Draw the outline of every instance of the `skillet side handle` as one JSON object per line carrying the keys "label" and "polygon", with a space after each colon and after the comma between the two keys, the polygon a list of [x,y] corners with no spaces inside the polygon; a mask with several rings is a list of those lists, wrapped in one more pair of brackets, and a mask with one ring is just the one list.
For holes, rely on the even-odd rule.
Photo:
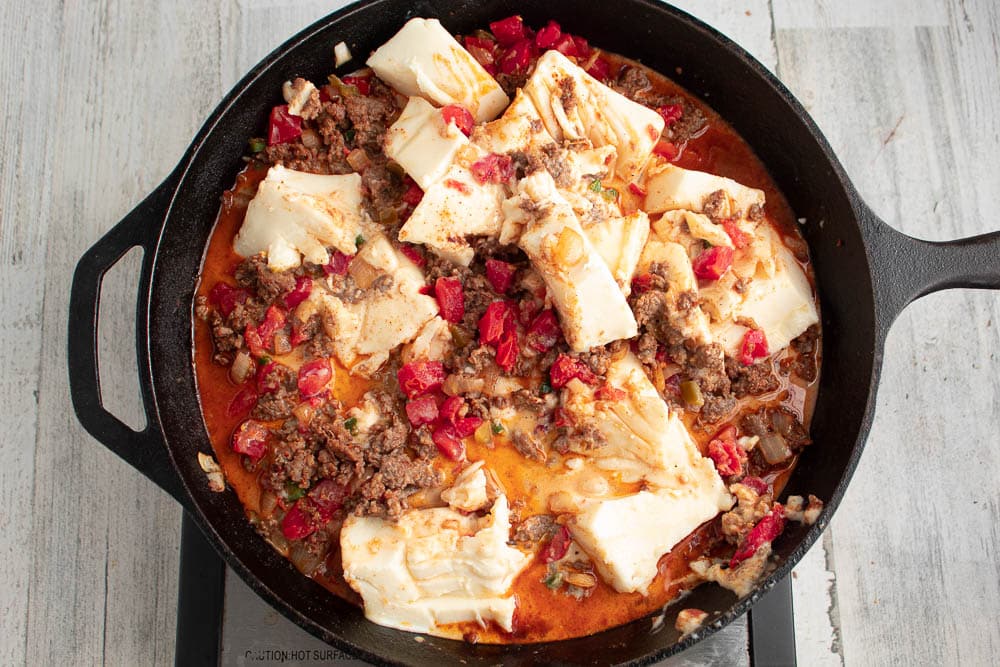
{"label": "skillet side handle", "polygon": [[879,319],[884,332],[905,307],[922,296],[941,290],[955,288],[1000,289],[1000,232],[993,232],[948,242],[934,242],[914,238],[895,230],[869,210],[862,217],[862,224],[870,255]]}
{"label": "skillet side handle", "polygon": [[[68,330],[68,367],[71,398],[77,419],[93,437],[146,476],[185,506],[187,501],[183,485],[172,464],[156,418],[148,383],[141,378],[147,365],[147,356],[144,350],[150,279],[155,245],[175,184],[173,176],[169,178],[137,206],[86,252],[77,264],[71,288]],[[146,426],[141,432],[133,430],[104,408],[101,395],[98,350],[98,329],[101,289],[104,276],[129,250],[140,245],[144,251],[137,293],[136,328],[137,357]]]}

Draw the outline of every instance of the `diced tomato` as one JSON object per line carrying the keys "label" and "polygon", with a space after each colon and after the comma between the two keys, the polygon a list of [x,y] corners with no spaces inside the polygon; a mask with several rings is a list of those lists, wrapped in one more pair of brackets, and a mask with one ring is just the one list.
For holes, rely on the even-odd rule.
{"label": "diced tomato", "polygon": [[544,563],[552,563],[564,557],[568,551],[571,541],[569,530],[566,526],[561,526],[552,538],[540,552],[539,556]]}
{"label": "diced tomato", "polygon": [[455,426],[449,424],[440,426],[433,431],[432,436],[432,440],[441,454],[450,460],[455,461],[461,461],[465,456],[465,448],[460,435],[458,433]]}
{"label": "diced tomato", "polygon": [[483,183],[504,183],[510,180],[514,174],[513,162],[510,156],[490,153],[472,163],[469,168],[471,172],[478,182]]}
{"label": "diced tomato", "polygon": [[303,508],[308,506],[309,502],[305,497],[297,501],[286,513],[282,520],[281,529],[285,538],[289,540],[300,540],[312,534],[318,528],[311,519],[309,515]]}
{"label": "diced tomato", "polygon": [[732,241],[734,245],[738,250],[744,248],[750,243],[750,238],[748,234],[741,229],[736,221],[732,219],[725,219],[722,223],[723,228]]}
{"label": "diced tomato", "polygon": [[286,320],[286,313],[273,304],[265,311],[265,319],[257,328],[257,333],[266,348],[273,348],[273,335],[284,327]]}
{"label": "diced tomato", "polygon": [[254,387],[250,386],[246,386],[237,393],[230,403],[227,409],[228,416],[233,417],[239,417],[247,414],[255,405],[258,399],[258,395]]}
{"label": "diced tomato", "polygon": [[740,483],[754,490],[759,495],[765,495],[769,490],[769,485],[759,477],[748,476],[739,481]]}
{"label": "diced tomato", "polygon": [[575,46],[575,56],[578,58],[588,58],[591,54],[591,48],[587,40],[583,37],[574,35],[573,38]]}
{"label": "diced tomato", "polygon": [[721,476],[725,477],[740,474],[747,457],[746,453],[736,444],[735,440],[727,439],[728,440],[714,439],[709,443],[708,452],[709,456],[714,462],[717,470]]}
{"label": "diced tomato", "polygon": [[737,437],[737,430],[735,426],[731,424],[722,427],[712,436],[711,440],[726,440],[735,442]]}
{"label": "diced tomato", "polygon": [[513,314],[511,302],[506,301],[495,301],[490,303],[478,324],[480,344],[498,344],[505,330],[513,326]]}
{"label": "diced tomato", "polygon": [[518,303],[517,310],[517,321],[527,327],[542,310],[543,300],[538,298],[525,298]]}
{"label": "diced tomato", "polygon": [[598,388],[595,393],[595,398],[599,400],[614,401],[619,401],[624,400],[627,396],[627,392],[622,389],[606,383]]}
{"label": "diced tomato", "polygon": [[658,108],[656,110],[664,119],[666,127],[669,127],[678,121],[683,116],[683,107],[678,104],[669,104]]}
{"label": "diced tomato", "polygon": [[518,15],[514,15],[498,21],[493,22],[489,24],[490,30],[502,46],[508,46],[526,37],[525,28],[522,17]]}
{"label": "diced tomato", "polygon": [[491,258],[488,258],[485,263],[486,276],[492,287],[498,294],[505,294],[510,287],[516,269],[512,264]]}
{"label": "diced tomato", "polygon": [[641,197],[645,197],[647,194],[646,190],[642,188],[642,187],[635,183],[629,183],[628,188],[630,192],[636,196]]}
{"label": "diced tomato", "polygon": [[309,397],[320,393],[327,385],[333,377],[333,373],[329,360],[325,358],[317,358],[302,365],[298,372],[298,379],[297,384],[300,395],[304,397]]}
{"label": "diced tomato", "polygon": [[345,76],[340,80],[345,84],[355,86],[360,94],[363,96],[368,96],[370,92],[371,81],[369,76]]}
{"label": "diced tomato", "polygon": [[586,71],[590,75],[599,81],[606,81],[610,76],[610,64],[605,58],[597,57]]}
{"label": "diced tomato", "polygon": [[754,364],[757,359],[768,357],[769,352],[765,334],[763,330],[755,329],[751,329],[745,333],[741,344],[740,355],[740,359],[743,364],[748,366]]}
{"label": "diced tomato", "polygon": [[632,291],[637,294],[641,294],[650,290],[653,285],[653,274],[646,273],[638,276],[633,279],[631,285]]}
{"label": "diced tomato", "polygon": [[270,115],[269,124],[268,144],[272,146],[289,142],[297,138],[302,134],[301,125],[301,117],[290,114],[288,110],[288,104],[277,106],[273,108]]}
{"label": "diced tomato", "polygon": [[323,267],[325,275],[338,275],[342,276],[347,274],[349,266],[353,258],[353,255],[347,255],[339,251],[334,251],[331,254],[329,263]]}
{"label": "diced tomato", "polygon": [[448,322],[457,323],[462,321],[465,311],[464,293],[460,279],[455,277],[438,277],[434,286],[435,295],[440,311],[440,316]]}
{"label": "diced tomato", "polygon": [[267,351],[261,338],[257,332],[257,330],[252,324],[248,324],[244,331],[244,340],[251,354],[256,357],[263,356]]}
{"label": "diced tomato", "polygon": [[714,246],[705,250],[692,261],[693,272],[699,279],[710,280],[717,280],[729,269],[733,261],[733,249],[725,246]]}
{"label": "diced tomato", "polygon": [[435,398],[431,395],[424,395],[408,402],[405,407],[408,419],[414,427],[432,423],[438,419],[439,411]]}
{"label": "diced tomato", "polygon": [[496,362],[504,371],[509,372],[512,370],[517,360],[519,350],[517,332],[515,327],[511,324],[502,334],[497,346],[495,358]]}
{"label": "diced tomato", "polygon": [[535,37],[535,44],[542,49],[547,49],[554,46],[557,41],[562,37],[562,33],[561,28],[557,22],[550,20],[544,27],[539,30]]}
{"label": "diced tomato", "polygon": [[341,508],[348,494],[348,488],[329,479],[324,479],[314,486],[309,492],[308,496],[321,520],[325,523],[331,520],[337,510]]}
{"label": "diced tomato", "polygon": [[483,423],[483,419],[475,416],[468,416],[456,420],[455,425],[456,432],[463,438],[471,436]]}
{"label": "diced tomato", "polygon": [[532,54],[533,44],[531,40],[527,39],[522,39],[509,47],[507,51],[501,58],[499,64],[500,72],[509,75],[526,71],[530,63]]}
{"label": "diced tomato", "polygon": [[575,378],[580,380],[586,384],[593,385],[597,384],[598,379],[586,364],[581,360],[564,354],[560,354],[552,365],[549,371],[550,377],[550,383],[553,388],[562,388],[571,380]]}
{"label": "diced tomato", "polygon": [[562,407],[557,407],[553,413],[553,425],[558,428],[574,425],[574,421],[571,414],[567,410]]}
{"label": "diced tomato", "polygon": [[419,204],[423,197],[423,191],[416,182],[407,175],[406,180],[408,184],[407,190],[404,193],[402,198],[404,202],[411,207],[415,207]]}
{"label": "diced tomato", "polygon": [[443,118],[446,124],[454,123],[460,131],[467,136],[470,135],[475,123],[474,117],[468,109],[461,105],[455,104],[443,106],[441,112]]}
{"label": "diced tomato", "polygon": [[311,278],[307,276],[299,276],[296,280],[294,288],[284,297],[284,303],[287,308],[291,309],[296,307],[308,298],[312,290],[313,283]]}
{"label": "diced tomato", "polygon": [[281,364],[274,361],[270,361],[265,364],[258,366],[255,378],[258,394],[262,395],[275,392],[279,387],[279,381],[273,373]]}
{"label": "diced tomato", "polygon": [[228,317],[235,308],[237,304],[241,304],[245,302],[249,295],[247,291],[243,289],[233,287],[226,283],[220,281],[213,286],[208,296],[209,302],[217,306],[224,317]]}
{"label": "diced tomato", "polygon": [[408,398],[412,399],[433,391],[441,387],[446,376],[442,361],[416,361],[402,365],[397,374],[398,383]]}
{"label": "diced tomato", "polygon": [[464,37],[464,48],[484,67],[495,64],[495,53],[497,46],[496,42],[489,39],[472,36]]}
{"label": "diced tomato", "polygon": [[400,250],[408,259],[421,268],[426,265],[426,257],[420,249],[413,245],[404,243],[401,246]]}
{"label": "diced tomato", "polygon": [[454,426],[459,417],[459,413],[465,402],[464,398],[460,396],[450,396],[440,405],[439,414],[440,418]]}
{"label": "diced tomato", "polygon": [[292,329],[291,327],[290,342],[291,346],[294,347],[304,342],[309,339],[309,335],[305,333],[303,327],[300,327],[293,324]]}
{"label": "diced tomato", "polygon": [[677,147],[674,143],[665,140],[661,140],[653,147],[653,153],[671,162],[677,159],[679,155],[679,151]]}
{"label": "diced tomato", "polygon": [[734,567],[743,561],[753,556],[761,546],[770,543],[781,534],[785,526],[784,507],[779,503],[774,503],[771,511],[760,520],[749,532],[734,554],[730,562],[730,567]]}
{"label": "diced tomato", "polygon": [[553,309],[544,309],[532,321],[527,330],[527,345],[537,352],[546,352],[554,347],[563,335]]}
{"label": "diced tomato", "polygon": [[576,57],[578,54],[576,42],[574,40],[573,36],[567,34],[563,34],[552,44],[550,48],[558,51],[568,57]]}
{"label": "diced tomato", "polygon": [[255,463],[266,454],[268,434],[267,428],[260,422],[253,420],[246,420],[237,427],[232,438],[232,448],[234,452],[247,456]]}

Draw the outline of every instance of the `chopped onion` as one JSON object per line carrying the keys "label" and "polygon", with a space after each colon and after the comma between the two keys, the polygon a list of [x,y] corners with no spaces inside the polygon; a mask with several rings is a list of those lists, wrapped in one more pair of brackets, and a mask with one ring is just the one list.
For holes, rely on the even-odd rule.
{"label": "chopped onion", "polygon": [[356,148],[347,155],[346,160],[355,171],[360,173],[366,169],[372,162],[363,148]]}
{"label": "chopped onion", "polygon": [[[261,495],[259,504],[261,517],[270,518],[277,506],[277,497],[273,492],[267,491],[263,491]],[[278,532],[280,535],[280,529]]]}
{"label": "chopped onion", "polygon": [[480,377],[472,377],[461,375],[453,374],[446,377],[441,388],[446,395],[453,396],[476,392],[483,392],[485,385],[485,380]]}
{"label": "chopped onion", "polygon": [[764,457],[769,464],[776,464],[785,461],[792,456],[792,452],[788,446],[787,442],[783,436],[777,433],[769,433],[761,437],[758,445]]}
{"label": "chopped onion", "polygon": [[315,408],[307,402],[304,402],[297,405],[292,411],[292,413],[302,426],[308,426],[314,416]]}
{"label": "chopped onion", "polygon": [[378,271],[364,260],[355,257],[351,262],[348,268],[348,271],[359,288],[364,289],[368,289],[378,276]]}
{"label": "chopped onion", "polygon": [[288,334],[282,331],[279,331],[274,334],[273,342],[274,340],[274,349],[275,353],[280,355],[289,353],[292,349],[291,343]]}
{"label": "chopped onion", "polygon": [[319,148],[322,143],[320,136],[315,130],[307,128],[302,131],[301,138],[302,144],[307,148],[312,149]]}
{"label": "chopped onion", "polygon": [[345,42],[341,41],[334,46],[335,66],[338,67],[352,60],[352,55],[348,47]]}
{"label": "chopped onion", "polygon": [[295,567],[308,576],[313,574],[313,573],[325,557],[325,554],[319,553],[313,553],[306,544],[301,541],[297,541],[290,544],[288,557]]}
{"label": "chopped onion", "polygon": [[253,369],[253,363],[250,354],[244,350],[240,350],[236,355],[230,369],[230,379],[236,384],[241,384],[246,381]]}

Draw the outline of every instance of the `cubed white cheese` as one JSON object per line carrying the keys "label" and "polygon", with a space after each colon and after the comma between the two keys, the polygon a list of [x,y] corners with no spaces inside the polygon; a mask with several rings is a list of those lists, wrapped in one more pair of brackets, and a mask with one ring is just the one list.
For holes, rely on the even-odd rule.
{"label": "cubed white cheese", "polygon": [[336,44],[334,48],[335,63],[335,67],[339,67],[344,64],[352,60],[352,55],[346,43],[342,41]]}
{"label": "cubed white cheese", "polygon": [[551,50],[540,56],[533,73],[524,87],[524,94],[533,103],[549,134],[557,141],[587,139],[596,147],[611,145],[615,147],[617,158],[613,168],[618,177],[627,182],[633,181],[641,174],[664,127],[664,120],[658,113],[621,95],[592,77],[556,50]]}
{"label": "cubed white cheese", "polygon": [[[774,246],[774,276],[759,276],[752,279],[739,300],[730,308],[731,318],[712,323],[713,338],[731,355],[738,355],[744,335],[748,329],[737,322],[751,320],[764,332],[771,355],[783,349],[794,339],[819,320],[811,286],[805,273],[790,251],[778,242]],[[712,300],[713,292],[708,290],[702,290],[705,299]]]}
{"label": "cubed white cheese", "polygon": [[637,335],[637,324],[625,297],[606,264],[584,233],[572,208],[557,190],[551,175],[544,171],[538,171],[519,181],[519,192],[513,204],[505,204],[505,209],[519,210],[532,209],[518,243],[544,280],[559,312],[564,334],[572,350],[581,351],[617,340]]}
{"label": "cubed white cheese", "polygon": [[424,325],[413,341],[404,346],[401,352],[401,358],[404,364],[417,360],[442,360],[452,347],[452,336],[449,323],[439,316],[435,316]]}
{"label": "cubed white cheese", "polygon": [[367,261],[378,273],[390,276],[393,282],[387,290],[369,289],[364,298],[354,303],[345,302],[333,295],[325,295],[322,302],[324,328],[334,343],[334,350],[339,360],[355,374],[370,375],[386,360],[390,351],[414,338],[426,323],[437,315],[438,307],[434,297],[419,293],[426,283],[420,269],[401,253],[394,249],[385,237],[377,234],[367,239],[354,261]]}
{"label": "cubed white cheese", "polygon": [[661,238],[673,240],[689,247],[696,242],[701,247],[700,241],[706,241],[713,246],[722,246],[734,248],[732,240],[723,227],[714,223],[708,216],[686,210],[679,209],[665,212],[653,224],[653,228]]}
{"label": "cubed white cheese", "polygon": [[[443,179],[426,190],[422,199],[399,232],[399,241],[426,245],[435,253],[457,264],[468,266],[475,253],[466,240],[466,236],[473,235],[497,236],[500,232],[504,190],[500,184],[479,182],[466,167],[456,162],[448,170]],[[470,153],[477,150],[474,146],[470,146]]]}
{"label": "cubed white cheese", "polygon": [[442,180],[451,166],[457,152],[464,146],[468,145],[468,140],[454,124],[446,124],[439,110],[422,98],[414,96],[410,98],[397,121],[390,127],[386,135],[384,147],[386,155],[401,165],[423,190]]}
{"label": "cubed white cheese", "polygon": [[517,151],[526,151],[532,149],[538,149],[547,144],[554,144],[555,140],[548,133],[537,110],[531,100],[527,98],[522,90],[518,88],[513,101],[500,118],[491,122],[475,127],[471,136],[472,142],[481,147],[484,151],[501,154]]}
{"label": "cubed white cheese", "polygon": [[322,265],[330,261],[326,246],[332,246],[348,255],[356,253],[355,239],[361,231],[366,217],[362,208],[361,177],[355,173],[344,175],[320,175],[294,171],[278,165],[270,168],[248,207],[244,222],[234,241],[234,251],[245,258],[266,251],[270,269],[277,271],[293,268],[301,263],[300,253],[309,262]]}
{"label": "cubed white cheese", "polygon": [[396,523],[377,518],[350,516],[345,520],[340,537],[345,581],[362,596],[366,617],[373,622],[390,627],[454,638],[455,632],[441,626],[453,623],[492,621],[511,632],[516,601],[509,591],[514,579],[530,561],[530,556],[506,544],[510,536],[510,514],[506,496],[497,497],[489,516],[480,518],[448,507],[406,511]]}
{"label": "cubed white cheese", "polygon": [[591,557],[603,578],[617,591],[646,593],[656,574],[659,559],[699,526],[732,506],[727,493],[712,488],[660,489],[612,499],[583,499],[581,512],[568,523],[572,536]]}
{"label": "cubed white cheese", "polygon": [[651,215],[669,210],[684,209],[698,213],[703,212],[706,197],[716,191],[721,190],[726,194],[727,217],[745,217],[748,210],[754,203],[763,207],[765,200],[764,193],[760,190],[750,188],[730,179],[703,172],[684,169],[664,161],[656,160],[647,172],[645,186],[647,193],[645,200],[645,210]]}
{"label": "cubed white cheese", "polygon": [[650,225],[646,213],[640,210],[623,217],[610,217],[596,223],[583,226],[584,232],[604,260],[619,286],[627,296],[630,292],[632,279],[639,261],[640,256],[649,236]]}
{"label": "cubed white cheese", "polygon": [[492,120],[504,110],[509,100],[498,83],[455,39],[436,19],[413,18],[409,21],[387,42],[374,52],[367,62],[379,77],[402,94],[409,96],[421,96],[438,105],[461,104],[471,111],[477,122]]}

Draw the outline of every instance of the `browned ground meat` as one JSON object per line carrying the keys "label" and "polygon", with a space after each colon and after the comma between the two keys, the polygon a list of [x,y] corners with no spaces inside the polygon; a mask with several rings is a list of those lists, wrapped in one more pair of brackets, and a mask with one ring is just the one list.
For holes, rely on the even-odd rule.
{"label": "browned ground meat", "polygon": [[515,544],[527,547],[531,547],[547,541],[558,529],[558,525],[552,515],[533,515],[516,524],[511,540]]}
{"label": "browned ground meat", "polygon": [[277,363],[262,379],[263,383],[269,384],[273,383],[277,385],[277,390],[262,394],[252,412],[252,416],[256,419],[267,421],[289,417],[292,410],[298,402],[297,375],[291,368]]}
{"label": "browned ground meat", "polygon": [[738,360],[727,356],[725,367],[728,375],[732,382],[732,391],[738,399],[750,395],[755,396],[772,392],[779,388],[780,383],[774,372],[772,362],[769,358],[749,366],[745,366]]}
{"label": "browned ground meat", "polygon": [[791,342],[791,347],[798,354],[792,366],[793,372],[806,382],[814,382],[818,374],[818,361],[817,357],[818,343],[820,333],[818,324],[810,327],[803,333]]}
{"label": "browned ground meat", "polygon": [[702,205],[703,213],[708,216],[714,221],[718,221],[724,218],[722,214],[725,206],[727,206],[728,199],[724,190],[717,190],[704,197]]}
{"label": "browned ground meat", "polygon": [[289,272],[273,272],[268,268],[266,259],[260,255],[256,255],[241,262],[236,269],[235,276],[236,280],[239,285],[248,289],[265,303],[273,301],[276,297],[293,289],[295,285],[295,275]]}
{"label": "browned ground meat", "polygon": [[793,451],[811,443],[808,432],[795,415],[785,407],[763,407],[757,411],[743,416],[740,423],[741,428],[747,433],[761,437],[771,433],[778,433],[783,436]]}
{"label": "browned ground meat", "polygon": [[517,451],[523,456],[529,459],[541,462],[547,461],[547,455],[541,444],[532,435],[520,430],[512,430],[511,435],[511,442]]}

